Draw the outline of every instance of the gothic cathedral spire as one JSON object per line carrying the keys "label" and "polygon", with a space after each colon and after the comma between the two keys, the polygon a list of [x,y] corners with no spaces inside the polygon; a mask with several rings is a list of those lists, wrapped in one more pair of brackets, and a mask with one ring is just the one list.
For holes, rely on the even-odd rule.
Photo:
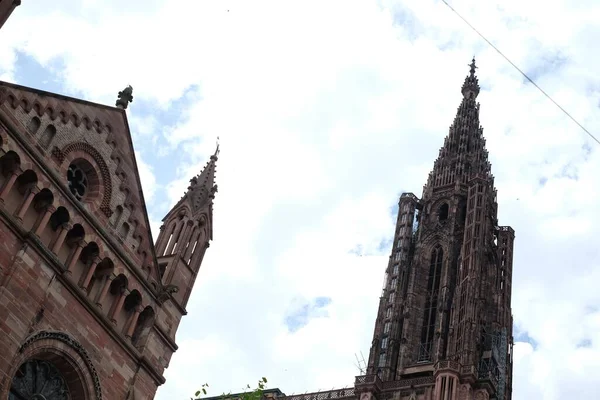
{"label": "gothic cathedral spire", "polygon": [[424,188],[421,200],[411,193],[404,193],[400,198],[395,236],[377,316],[366,376],[356,378],[357,396],[368,398],[386,390],[408,390],[432,400],[487,399],[510,400],[512,380],[512,318],[510,305],[514,232],[509,226],[498,227],[496,191],[479,118],[479,105],[476,101],[480,88],[475,73],[476,67],[474,58],[461,90],[463,98]]}
{"label": "gothic cathedral spire", "polygon": [[162,286],[176,288],[173,298],[184,310],[199,270],[206,250],[209,246],[212,239],[213,215],[213,200],[217,191],[217,187],[215,183],[216,165],[219,153],[219,144],[200,174],[191,179],[187,191],[177,204],[170,210],[164,218],[155,246],[158,258]]}

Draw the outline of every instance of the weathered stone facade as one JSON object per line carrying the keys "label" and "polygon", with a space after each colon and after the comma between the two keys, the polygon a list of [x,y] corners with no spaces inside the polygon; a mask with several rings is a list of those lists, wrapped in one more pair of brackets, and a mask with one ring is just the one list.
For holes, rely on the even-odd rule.
{"label": "weathered stone facade", "polygon": [[[0,398],[30,398],[37,393],[48,399],[90,400],[109,399],[152,399],[157,389],[164,381],[163,373],[176,349],[175,334],[206,250],[212,237],[212,203],[216,189],[214,180],[218,150],[178,204],[167,216],[157,240],[156,252],[152,239],[124,106],[109,107],[6,83],[0,82],[0,330]],[[45,380],[47,388],[34,387],[33,378]]]}
{"label": "weathered stone facade", "polygon": [[512,333],[511,290],[514,232],[512,228],[498,225],[496,191],[479,119],[479,104],[475,101],[480,91],[473,61],[462,88],[463,99],[420,198],[411,193],[403,193],[399,200],[399,210],[393,245],[376,321],[366,374],[356,377],[354,388],[285,397],[287,400],[327,400],[331,399],[390,400],[510,400],[512,392]]}

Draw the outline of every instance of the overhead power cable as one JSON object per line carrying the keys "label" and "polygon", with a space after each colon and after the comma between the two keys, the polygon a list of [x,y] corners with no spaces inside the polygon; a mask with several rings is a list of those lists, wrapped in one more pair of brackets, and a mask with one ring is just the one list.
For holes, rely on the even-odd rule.
{"label": "overhead power cable", "polygon": [[518,71],[522,75],[530,82],[545,96],[553,103],[566,115],[584,131],[588,135],[597,143],[600,144],[600,140],[598,139],[590,132],[580,123],[568,112],[561,106],[548,94],[532,79],[516,65],[506,56],[492,43],[459,13],[445,0],[441,0],[445,4],[461,19],[475,32],[486,42],[500,55]]}

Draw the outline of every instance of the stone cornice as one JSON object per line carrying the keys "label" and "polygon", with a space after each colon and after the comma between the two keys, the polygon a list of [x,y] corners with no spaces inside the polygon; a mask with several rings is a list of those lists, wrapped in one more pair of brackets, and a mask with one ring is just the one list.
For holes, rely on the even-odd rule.
{"label": "stone cornice", "polygon": [[[84,293],[76,284],[63,274],[65,270],[60,260],[52,253],[45,246],[36,235],[30,232],[26,232],[17,222],[17,221],[2,208],[0,208],[0,217],[22,242],[34,247],[37,252],[54,270],[57,278],[62,284],[82,305],[106,331],[113,340],[121,345],[121,346],[132,359],[143,366],[159,385],[164,383],[165,379],[160,372],[155,369],[141,353],[118,332],[117,332],[112,324],[100,310],[92,305]],[[175,343],[167,343],[171,346]]]}

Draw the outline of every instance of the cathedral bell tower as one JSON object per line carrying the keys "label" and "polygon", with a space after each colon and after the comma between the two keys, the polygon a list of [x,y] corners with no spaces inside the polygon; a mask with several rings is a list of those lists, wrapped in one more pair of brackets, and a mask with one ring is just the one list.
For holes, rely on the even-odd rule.
{"label": "cathedral bell tower", "polygon": [[180,309],[184,311],[205,253],[212,239],[213,215],[213,200],[218,187],[215,183],[216,162],[218,159],[219,145],[201,173],[190,180],[190,185],[186,193],[164,218],[155,246],[159,268],[159,272],[163,287],[171,289],[173,301]]}
{"label": "cathedral bell tower", "polygon": [[513,228],[498,225],[496,191],[479,118],[479,104],[475,101],[480,91],[474,59],[462,88],[462,101],[419,200],[413,193],[403,193],[399,200],[399,210],[392,251],[386,273],[369,358],[367,376],[357,378],[356,391],[376,396],[384,389],[400,391],[400,399],[410,398],[431,400],[482,399],[510,400],[512,381],[512,331],[511,298],[512,260],[514,233]]}

